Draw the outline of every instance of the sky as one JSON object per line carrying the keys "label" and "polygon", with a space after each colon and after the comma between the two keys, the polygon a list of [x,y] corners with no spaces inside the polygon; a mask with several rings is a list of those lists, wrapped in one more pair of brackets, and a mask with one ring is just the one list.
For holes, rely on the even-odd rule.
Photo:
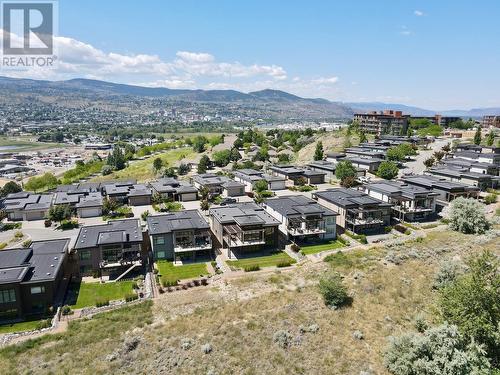
{"label": "sky", "polygon": [[171,1],[59,0],[57,48],[58,62],[56,69],[32,69],[21,72],[0,70],[0,74],[23,78],[58,80],[73,78],[91,78],[123,83],[174,88],[231,89],[247,92],[269,88],[282,90],[304,97],[322,97],[333,101],[402,103],[437,110],[500,107],[500,1],[437,0],[421,1],[371,0],[361,1],[227,0]]}

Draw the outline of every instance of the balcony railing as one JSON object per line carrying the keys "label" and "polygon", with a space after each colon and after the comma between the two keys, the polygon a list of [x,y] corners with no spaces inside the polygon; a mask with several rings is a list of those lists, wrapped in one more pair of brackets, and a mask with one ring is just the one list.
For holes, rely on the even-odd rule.
{"label": "balcony railing", "polygon": [[290,234],[294,236],[317,234],[322,234],[327,233],[325,229],[320,227],[308,228],[300,228],[288,227],[287,229]]}
{"label": "balcony railing", "polygon": [[244,240],[237,236],[233,235],[231,236],[225,236],[226,243],[231,247],[240,247],[258,245],[265,244],[265,241],[263,237],[254,239],[248,239]]}
{"label": "balcony railing", "polygon": [[347,221],[352,224],[357,225],[362,225],[377,224],[381,224],[385,222],[382,219],[378,218],[370,218],[372,217],[366,218],[360,218],[346,217],[346,221]]}
{"label": "balcony railing", "polygon": [[174,252],[186,252],[211,249],[212,247],[212,240],[208,237],[195,237],[193,240],[184,242],[176,242],[174,246]]}

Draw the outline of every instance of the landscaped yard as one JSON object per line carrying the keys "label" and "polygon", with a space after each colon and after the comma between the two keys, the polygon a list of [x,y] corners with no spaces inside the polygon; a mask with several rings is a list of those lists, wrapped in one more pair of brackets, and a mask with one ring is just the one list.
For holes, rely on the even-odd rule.
{"label": "landscaped yard", "polygon": [[157,265],[159,272],[159,274],[163,280],[175,281],[179,280],[195,278],[201,275],[208,275],[208,271],[205,263],[197,263],[189,264],[178,266],[174,266],[172,262],[166,261],[158,261]]}
{"label": "landscaped yard", "polygon": [[74,300],[69,302],[72,308],[76,309],[84,307],[95,306],[97,300],[104,300],[111,301],[124,299],[126,295],[130,294],[134,291],[132,287],[134,283],[133,281],[117,281],[119,282],[99,283],[85,283],[83,282],[79,284],[76,283],[71,285],[71,292],[75,292],[75,296]]}
{"label": "landscaped yard", "polygon": [[31,331],[37,329],[40,321],[38,320],[35,320],[31,321],[27,321],[10,324],[0,325],[0,334],[4,334],[9,333],[16,332]]}
{"label": "landscaped yard", "polygon": [[327,242],[313,245],[309,245],[301,246],[301,253],[305,255],[313,254],[318,253],[323,251],[332,250],[344,247],[345,245],[339,241],[337,240],[332,240]]}
{"label": "landscaped yard", "polygon": [[231,261],[227,261],[227,264],[232,268],[240,268],[245,269],[255,267],[259,266],[259,268],[276,266],[280,264],[284,264],[289,263],[291,264],[297,262],[284,252],[278,252],[271,255],[257,257],[247,258]]}

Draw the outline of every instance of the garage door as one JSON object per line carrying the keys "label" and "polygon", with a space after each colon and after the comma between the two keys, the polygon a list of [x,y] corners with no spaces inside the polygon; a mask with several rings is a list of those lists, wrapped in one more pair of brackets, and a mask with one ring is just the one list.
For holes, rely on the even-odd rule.
{"label": "garage door", "polygon": [[186,193],[181,195],[181,201],[187,202],[190,201],[195,201],[197,198],[197,194],[195,193]]}
{"label": "garage door", "polygon": [[79,212],[79,216],[83,218],[92,217],[96,217],[101,216],[102,213],[100,208],[87,208],[83,209],[80,209]]}
{"label": "garage door", "polygon": [[45,212],[41,211],[28,211],[30,212],[26,212],[26,220],[29,221],[36,220],[40,220],[44,219],[44,216]]}

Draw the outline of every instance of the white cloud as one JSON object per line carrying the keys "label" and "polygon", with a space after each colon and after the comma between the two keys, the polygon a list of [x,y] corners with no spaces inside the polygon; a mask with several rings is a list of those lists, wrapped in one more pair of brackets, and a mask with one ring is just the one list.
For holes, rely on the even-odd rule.
{"label": "white cloud", "polygon": [[420,16],[424,16],[425,15],[423,11],[417,10],[415,10],[414,13],[414,15],[420,17]]}

